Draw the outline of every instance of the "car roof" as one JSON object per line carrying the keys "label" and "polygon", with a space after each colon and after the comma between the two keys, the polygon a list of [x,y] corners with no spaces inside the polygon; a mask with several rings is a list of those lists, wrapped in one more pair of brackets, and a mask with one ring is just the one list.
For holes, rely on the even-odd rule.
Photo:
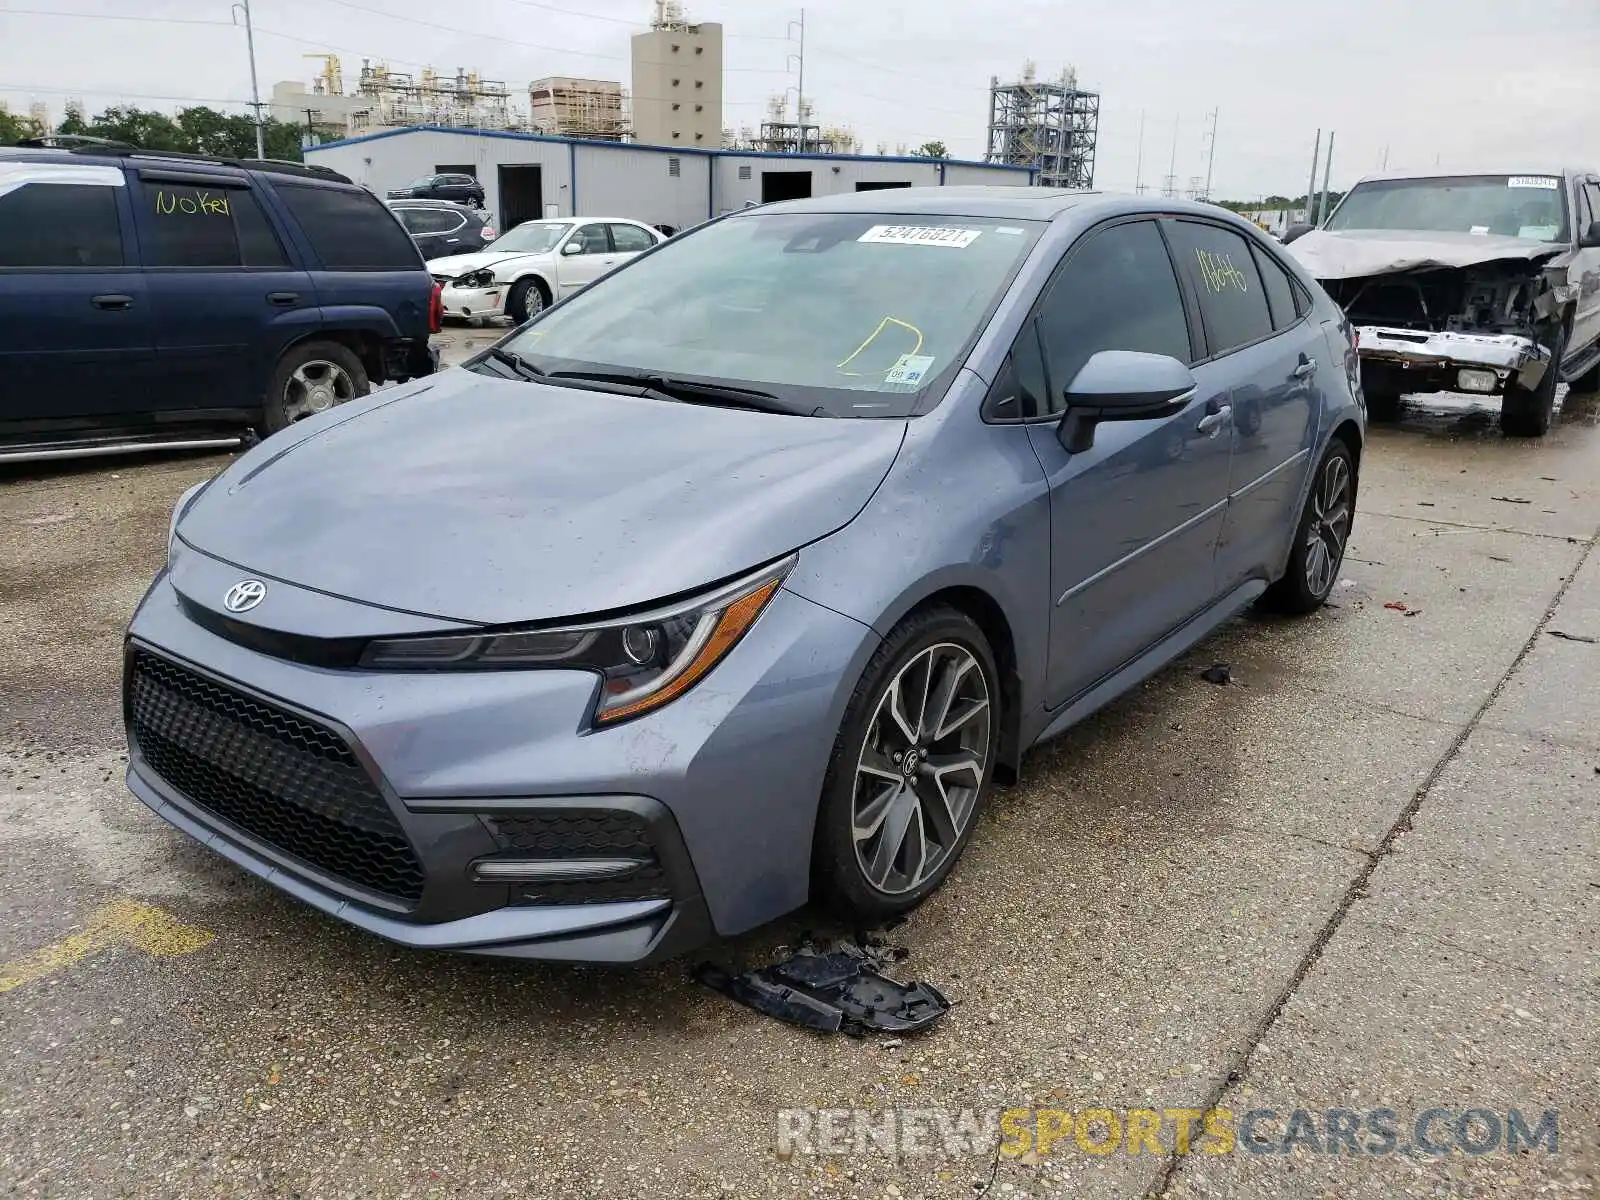
{"label": "car roof", "polygon": [[422,198],[394,198],[383,201],[390,207],[424,208],[443,209],[468,214],[481,214],[483,210],[455,202]]}
{"label": "car roof", "polygon": [[1564,177],[1582,176],[1594,173],[1592,169],[1515,166],[1507,168],[1503,163],[1497,169],[1463,168],[1440,168],[1380,171],[1364,175],[1356,182],[1363,183],[1378,181],[1454,178],[1481,176],[1517,176]]}
{"label": "car roof", "polygon": [[865,213],[889,215],[941,216],[1051,221],[1070,213],[1079,213],[1095,219],[1122,213],[1192,215],[1233,220],[1248,225],[1229,210],[1212,204],[1167,197],[1153,197],[1104,191],[989,185],[955,185],[871,190],[765,204],[734,212],[730,216],[761,213]]}
{"label": "car roof", "polygon": [[8,160],[64,165],[79,164],[114,167],[133,166],[164,166],[215,174],[225,178],[237,178],[255,172],[288,175],[310,182],[322,182],[353,186],[353,180],[326,167],[276,160],[230,159],[213,156],[172,151],[144,150],[131,147],[111,147],[89,146],[74,148],[42,146],[0,147],[0,156]]}

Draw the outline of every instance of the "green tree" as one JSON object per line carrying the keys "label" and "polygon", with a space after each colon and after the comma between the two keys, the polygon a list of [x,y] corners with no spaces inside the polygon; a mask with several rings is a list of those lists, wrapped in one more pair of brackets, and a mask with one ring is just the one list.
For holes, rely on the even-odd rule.
{"label": "green tree", "polygon": [[183,144],[173,149],[221,157],[251,158],[255,156],[255,125],[249,117],[241,114],[226,114],[208,107],[198,106],[179,110],[176,121]]}
{"label": "green tree", "polygon": [[0,109],[0,145],[14,144],[25,138],[40,136],[43,131],[32,117],[19,116]]}
{"label": "green tree", "polygon": [[927,141],[911,152],[913,156],[937,159],[945,159],[949,157],[947,146],[942,140]]}
{"label": "green tree", "polygon": [[62,121],[57,127],[55,132],[66,135],[89,135],[90,127],[79,112],[70,109]]}
{"label": "green tree", "polygon": [[131,106],[113,106],[96,116],[85,131],[90,135],[105,138],[149,150],[181,150],[185,149],[183,132],[172,118],[162,113]]}

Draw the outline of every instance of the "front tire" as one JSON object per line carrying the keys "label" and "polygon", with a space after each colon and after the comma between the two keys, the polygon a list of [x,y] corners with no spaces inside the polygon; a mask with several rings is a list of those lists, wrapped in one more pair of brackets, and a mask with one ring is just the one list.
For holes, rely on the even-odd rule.
{"label": "front tire", "polygon": [[1549,430],[1553,417],[1556,390],[1559,382],[1559,366],[1564,356],[1568,332],[1563,328],[1555,334],[1552,340],[1550,361],[1538,385],[1531,390],[1513,385],[1507,389],[1502,399],[1500,426],[1504,436],[1523,438],[1543,437]]}
{"label": "front tire", "polygon": [[1353,455],[1347,445],[1336,436],[1331,443],[1315,473],[1297,528],[1285,575],[1269,587],[1260,600],[1264,608],[1292,615],[1305,615],[1321,607],[1337,582],[1353,521],[1356,492],[1356,477]]}
{"label": "front tire", "polygon": [[992,780],[1001,720],[998,674],[990,645],[975,621],[955,609],[940,607],[913,616],[894,630],[869,661],[847,707],[824,784],[815,849],[815,878],[818,897],[845,916],[864,922],[881,921],[915,908],[943,882],[970,839]]}
{"label": "front tire", "polygon": [[529,278],[518,281],[513,287],[506,300],[506,315],[510,317],[516,325],[520,325],[542,312],[549,302],[544,290],[538,280]]}
{"label": "front tire", "polygon": [[303,343],[292,348],[283,355],[273,372],[263,407],[262,433],[268,435],[280,431],[297,421],[370,393],[370,380],[358,355],[339,343],[319,340]]}

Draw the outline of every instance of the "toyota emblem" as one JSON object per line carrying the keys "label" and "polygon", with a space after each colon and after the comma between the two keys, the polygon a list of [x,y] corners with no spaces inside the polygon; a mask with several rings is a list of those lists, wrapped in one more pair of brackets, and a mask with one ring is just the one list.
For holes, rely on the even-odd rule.
{"label": "toyota emblem", "polygon": [[256,579],[247,579],[234,584],[227,592],[224,598],[224,606],[229,612],[240,613],[254,609],[264,598],[267,590],[265,584]]}

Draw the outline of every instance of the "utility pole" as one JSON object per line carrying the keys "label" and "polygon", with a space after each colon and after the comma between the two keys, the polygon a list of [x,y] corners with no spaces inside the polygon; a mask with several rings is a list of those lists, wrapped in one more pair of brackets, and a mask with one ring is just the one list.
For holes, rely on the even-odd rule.
{"label": "utility pole", "polygon": [[1321,226],[1327,216],[1329,193],[1329,183],[1331,175],[1331,167],[1333,159],[1335,132],[1330,130],[1328,149],[1324,169],[1323,189],[1318,214],[1317,224]]}
{"label": "utility pole", "polygon": [[249,0],[237,0],[232,6],[235,24],[238,24],[238,15],[242,11],[247,40],[247,49],[249,56],[252,100],[251,105],[254,112],[256,151],[258,159],[265,159],[262,119],[262,107],[259,97],[256,63],[253,41],[253,28]]}
{"label": "utility pole", "polygon": [[1216,144],[1217,126],[1221,107],[1217,107],[1210,116],[1210,130],[1208,134],[1209,150],[1204,199],[1209,201],[1211,194]]}
{"label": "utility pole", "polygon": [[1164,185],[1163,194],[1169,198],[1177,196],[1176,158],[1178,145],[1179,130],[1181,122],[1181,113],[1174,118],[1174,130],[1170,165],[1169,172]]}
{"label": "utility pole", "polygon": [[1315,225],[1315,201],[1317,177],[1321,147],[1321,132],[1320,127],[1317,131],[1310,178],[1306,195],[1306,222]]}
{"label": "utility pole", "polygon": [[313,121],[314,112],[318,111],[307,107],[304,111],[306,115],[306,123],[307,145],[311,145],[314,141],[315,137],[315,131]]}
{"label": "utility pole", "polygon": [[1139,140],[1136,164],[1135,194],[1143,194],[1142,177],[1142,160],[1144,147],[1146,114],[1141,108],[1139,130]]}
{"label": "utility pole", "polygon": [[807,140],[804,98],[805,21],[805,10],[801,8],[798,22],[790,21],[786,36],[790,36],[797,24],[799,33],[799,54],[789,56],[798,60],[797,112],[797,121],[799,137],[799,150],[802,154],[806,152]]}

